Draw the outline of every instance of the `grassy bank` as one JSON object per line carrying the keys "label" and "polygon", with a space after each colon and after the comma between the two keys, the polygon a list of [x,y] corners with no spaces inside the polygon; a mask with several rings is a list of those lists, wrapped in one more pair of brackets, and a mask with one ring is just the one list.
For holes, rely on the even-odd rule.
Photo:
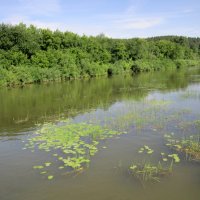
{"label": "grassy bank", "polygon": [[6,86],[10,87],[17,86],[21,86],[27,84],[37,83],[52,82],[59,82],[68,80],[72,79],[91,78],[89,77],[107,76],[119,74],[133,72],[135,73],[153,71],[163,70],[176,69],[186,67],[196,66],[200,66],[200,60],[175,60],[165,59],[161,60],[157,59],[151,60],[147,60],[139,59],[141,60],[125,62],[127,61],[118,61],[113,64],[109,64],[91,63],[87,65],[88,69],[87,73],[83,71],[79,71],[78,73],[74,74],[69,74],[71,73],[65,74],[63,71],[56,67],[50,68],[42,68],[38,66],[21,65],[9,68],[9,70],[5,69],[0,69],[0,87],[4,87]]}

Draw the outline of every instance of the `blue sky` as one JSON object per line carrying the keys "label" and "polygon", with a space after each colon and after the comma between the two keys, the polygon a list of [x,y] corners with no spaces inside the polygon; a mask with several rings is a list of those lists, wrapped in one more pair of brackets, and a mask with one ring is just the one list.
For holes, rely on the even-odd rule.
{"label": "blue sky", "polygon": [[58,29],[64,31],[71,31],[79,34],[96,35],[103,33],[109,37],[118,38],[145,37],[164,35],[179,35],[200,37],[200,0],[0,0],[0,22],[15,24],[22,22],[28,25],[33,24],[38,27],[47,28],[54,30]]}

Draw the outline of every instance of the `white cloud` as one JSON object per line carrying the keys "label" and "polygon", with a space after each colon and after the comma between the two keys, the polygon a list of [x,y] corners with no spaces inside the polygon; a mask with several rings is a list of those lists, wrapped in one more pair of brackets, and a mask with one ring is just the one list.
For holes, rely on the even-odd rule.
{"label": "white cloud", "polygon": [[18,0],[18,6],[16,6],[12,13],[13,14],[8,14],[5,18],[1,20],[2,22],[12,24],[18,24],[22,22],[23,23],[29,26],[30,25],[32,24],[40,28],[48,28],[52,30],[61,29],[62,31],[63,26],[62,22],[55,22],[48,20],[44,19],[46,18],[54,16],[62,11],[61,10],[60,0]]}
{"label": "white cloud", "polygon": [[[162,17],[162,15],[157,16],[156,14],[144,14],[146,13],[140,14],[142,13],[140,9],[141,9],[141,4],[139,4],[139,1],[134,2],[134,4],[132,4],[123,12],[116,14],[114,14],[99,16],[102,17],[108,24],[109,22],[109,26],[122,31],[124,30],[126,31],[133,30],[148,29],[157,26],[161,24],[165,21],[165,17]],[[142,5],[143,5],[145,1],[143,0],[142,1]]]}
{"label": "white cloud", "polygon": [[32,25],[34,25],[39,28],[48,28],[52,30],[54,30],[58,29],[63,30],[63,24],[59,22],[47,22],[39,20],[33,20],[26,16],[18,15],[14,15],[4,19],[3,21],[6,23],[15,25],[21,23],[23,23],[27,25],[27,26]]}
{"label": "white cloud", "polygon": [[17,7],[18,13],[19,11],[22,12],[24,14],[26,13],[28,15],[49,15],[53,13],[60,12],[61,10],[61,8],[59,0],[19,0],[19,6]]}
{"label": "white cloud", "polygon": [[[184,30],[181,32],[181,25],[177,24],[177,27],[174,28],[169,22],[176,19],[181,20],[183,16],[190,15],[194,11],[188,7],[187,9],[179,8],[179,10],[173,11],[160,12],[158,11],[153,13],[149,12],[144,12],[143,7],[147,0],[129,0],[132,2],[129,7],[125,10],[121,12],[116,13],[91,15],[91,17],[86,15],[82,17],[78,15],[72,18],[70,14],[62,12],[62,9],[60,0],[18,0],[19,4],[15,9],[12,14],[7,13],[6,17],[1,21],[6,23],[15,24],[22,22],[28,25],[32,24],[38,27],[43,28],[48,28],[52,30],[58,29],[62,31],[71,31],[80,34],[93,35],[97,35],[103,32],[108,36],[117,37],[126,37],[149,36],[156,35],[179,34],[181,35],[185,33],[196,34],[200,31],[190,30]],[[74,11],[70,13],[74,16]]]}
{"label": "white cloud", "polygon": [[121,20],[117,22],[122,28],[127,29],[147,29],[161,24],[164,20],[161,18],[139,18],[137,19],[131,19],[125,20]]}

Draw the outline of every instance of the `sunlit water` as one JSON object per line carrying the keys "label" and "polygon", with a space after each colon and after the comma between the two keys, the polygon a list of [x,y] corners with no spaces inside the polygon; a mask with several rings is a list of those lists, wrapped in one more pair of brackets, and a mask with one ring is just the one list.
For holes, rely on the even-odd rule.
{"label": "sunlit water", "polygon": [[[78,200],[148,200],[162,199],[167,200],[197,200],[200,196],[200,163],[186,160],[184,155],[180,155],[181,162],[174,165],[173,174],[162,178],[159,183],[148,183],[144,185],[130,173],[129,168],[132,163],[137,162],[142,158],[137,149],[146,144],[155,151],[151,156],[152,161],[158,160],[161,152],[171,153],[173,151],[165,145],[164,134],[174,132],[177,136],[188,135],[198,135],[200,131],[192,122],[200,119],[200,69],[195,69],[174,71],[150,73],[131,76],[117,76],[109,78],[92,79],[45,85],[32,85],[24,88],[6,89],[0,89],[0,200],[7,200]],[[55,160],[50,153],[37,150],[33,153],[28,149],[23,150],[27,138],[35,137],[36,124],[48,122],[58,123],[61,119],[69,119],[74,123],[83,122],[108,127],[109,129],[128,133],[101,141],[98,152],[91,159],[90,167],[80,173],[67,174],[64,170],[59,171]],[[53,180],[49,180],[34,170],[33,166],[46,161],[55,162],[53,172],[55,176]]]}

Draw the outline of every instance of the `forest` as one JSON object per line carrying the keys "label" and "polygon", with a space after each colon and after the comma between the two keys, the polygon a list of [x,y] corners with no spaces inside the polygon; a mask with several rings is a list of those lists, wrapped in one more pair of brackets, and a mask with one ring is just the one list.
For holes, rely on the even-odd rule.
{"label": "forest", "polygon": [[132,73],[150,71],[163,70],[167,69],[194,66],[200,65],[200,38],[192,38],[180,36],[167,36],[155,37],[143,39],[139,38],[125,39],[115,39],[106,37],[103,33],[96,36],[81,36],[71,32],[52,31],[48,29],[41,29],[32,25],[28,26],[21,23],[17,25],[0,24],[0,86],[9,86],[9,87],[34,83],[39,83],[53,81],[62,81],[72,79],[87,78],[91,77],[104,76],[131,72]]}

